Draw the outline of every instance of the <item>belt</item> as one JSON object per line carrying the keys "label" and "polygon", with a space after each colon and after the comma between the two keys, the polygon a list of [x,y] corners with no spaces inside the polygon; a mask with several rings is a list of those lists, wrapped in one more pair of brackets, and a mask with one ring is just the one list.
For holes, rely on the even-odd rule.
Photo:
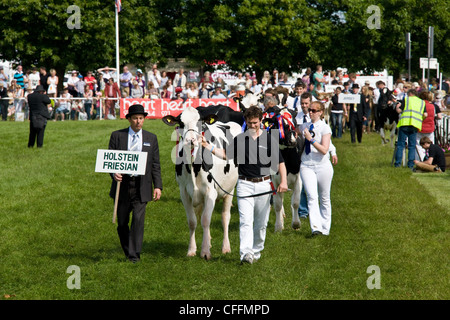
{"label": "belt", "polygon": [[268,176],[260,177],[256,177],[252,178],[243,176],[239,176],[239,179],[256,183],[259,182],[265,181],[270,179],[270,178],[269,174]]}

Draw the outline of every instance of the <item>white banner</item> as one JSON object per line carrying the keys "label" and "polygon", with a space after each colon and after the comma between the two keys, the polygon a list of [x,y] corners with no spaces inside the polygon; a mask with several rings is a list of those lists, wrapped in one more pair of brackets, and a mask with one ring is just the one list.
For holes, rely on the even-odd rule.
{"label": "white banner", "polygon": [[350,94],[341,93],[338,97],[338,103],[348,103],[352,104],[353,103],[359,104],[361,100],[361,95],[359,94]]}
{"label": "white banner", "polygon": [[345,87],[342,85],[325,85],[325,93],[334,93],[337,87],[340,87],[342,89]]}
{"label": "white banner", "polygon": [[105,150],[99,149],[97,152],[97,158],[95,172],[108,173],[132,174],[137,175],[145,175],[146,167],[147,156],[147,152],[126,151],[120,150]]}
{"label": "white banner", "polygon": [[[420,68],[423,69],[428,69],[428,58],[420,58]],[[437,69],[438,67],[438,62],[437,58],[430,58],[430,69]]]}

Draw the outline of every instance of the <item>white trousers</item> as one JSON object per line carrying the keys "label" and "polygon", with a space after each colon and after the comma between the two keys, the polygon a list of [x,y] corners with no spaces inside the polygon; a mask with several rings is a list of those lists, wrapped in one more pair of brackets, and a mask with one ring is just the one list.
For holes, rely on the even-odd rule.
{"label": "white trousers", "polygon": [[[249,253],[253,255],[254,259],[259,259],[264,246],[266,234],[266,229],[269,217],[270,209],[270,194],[256,197],[239,198],[237,200],[240,222],[240,259],[242,260],[245,254]],[[272,190],[270,180],[255,183],[239,179],[236,188],[236,192],[237,196],[245,196],[262,193]]]}
{"label": "white trousers", "polygon": [[330,195],[332,179],[334,171],[331,162],[328,161],[323,163],[314,165],[307,165],[301,164],[300,171],[302,181],[308,200],[309,219],[312,232],[318,231],[325,235],[329,235],[331,224],[331,214],[332,212]]}

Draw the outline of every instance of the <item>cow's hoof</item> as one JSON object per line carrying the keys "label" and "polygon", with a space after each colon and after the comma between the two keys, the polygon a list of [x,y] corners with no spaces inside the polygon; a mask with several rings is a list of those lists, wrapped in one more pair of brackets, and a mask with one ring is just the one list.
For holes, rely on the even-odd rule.
{"label": "cow's hoof", "polygon": [[292,228],[296,230],[299,229],[300,229],[301,225],[301,222],[299,221],[295,221],[297,222],[292,222]]}
{"label": "cow's hoof", "polygon": [[196,256],[196,251],[188,251],[187,256],[190,257]]}
{"label": "cow's hoof", "polygon": [[202,253],[201,256],[203,258],[207,261],[209,261],[211,258],[211,254],[209,253]]}
{"label": "cow's hoof", "polygon": [[223,246],[222,250],[222,254],[226,254],[231,253],[231,251],[230,246]]}
{"label": "cow's hoof", "polygon": [[275,232],[282,232],[284,228],[284,226],[282,225],[277,225],[276,223],[275,228]]}

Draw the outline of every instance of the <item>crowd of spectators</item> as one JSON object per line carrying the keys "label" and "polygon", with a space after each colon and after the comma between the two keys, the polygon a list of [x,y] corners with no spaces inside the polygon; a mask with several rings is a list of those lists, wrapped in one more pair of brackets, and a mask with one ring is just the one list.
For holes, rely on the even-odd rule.
{"label": "crowd of spectators", "polygon": [[[278,72],[277,68],[271,72],[265,71],[260,80],[249,73],[237,73],[231,85],[220,78],[213,80],[210,71],[205,71],[200,81],[193,81],[181,67],[175,75],[169,76],[166,71],[160,70],[155,63],[151,71],[146,74],[139,68],[134,74],[125,65],[118,76],[115,68],[106,67],[91,71],[83,75],[77,71],[73,71],[68,75],[57,75],[54,69],[48,70],[44,67],[31,69],[25,72],[21,65],[17,67],[11,80],[0,66],[0,94],[2,98],[2,120],[13,119],[23,113],[23,117],[27,120],[27,102],[26,98],[39,84],[43,85],[52,102],[51,115],[54,120],[77,119],[82,120],[99,119],[100,115],[106,119],[115,119],[115,110],[118,105],[118,98],[176,99],[180,98],[221,99],[231,98],[238,94],[249,90],[257,94],[269,92],[268,89],[279,87],[287,87],[294,98],[296,94],[296,84],[302,83],[302,91],[311,93],[313,100],[322,100],[325,85],[340,85],[339,93],[352,93],[357,78],[357,74],[346,74],[340,69],[323,72],[321,66],[317,66],[313,72],[310,67],[299,77],[294,80],[286,72]],[[428,86],[420,81],[411,83],[400,80],[396,81],[393,92],[399,100],[408,88],[415,87],[419,92],[428,91],[433,92],[433,102],[443,109],[447,104],[450,79],[443,79],[441,89],[437,80],[433,79]],[[370,98],[372,105],[377,103],[377,94],[378,88],[372,88],[369,84],[365,84],[359,92]],[[375,118],[372,113],[372,117],[365,122],[363,129],[367,132],[375,129]],[[343,114],[343,130],[345,130],[345,106],[339,106]],[[61,81],[64,85],[62,92],[57,91],[61,87]],[[99,98],[105,98],[104,103],[100,104]],[[337,101],[331,104],[336,107]]]}

